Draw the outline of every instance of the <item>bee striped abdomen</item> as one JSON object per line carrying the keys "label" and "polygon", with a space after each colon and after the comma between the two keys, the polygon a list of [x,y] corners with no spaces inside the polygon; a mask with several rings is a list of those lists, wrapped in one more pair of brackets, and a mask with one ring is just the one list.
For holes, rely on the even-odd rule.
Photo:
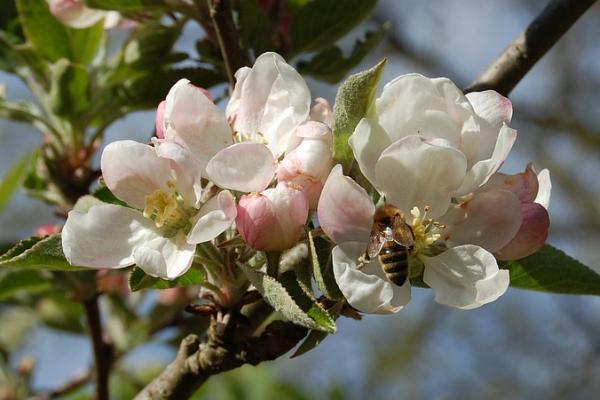
{"label": "bee striped abdomen", "polygon": [[408,276],[409,262],[409,250],[408,248],[390,240],[385,243],[381,249],[378,257],[381,264],[386,275],[390,281],[400,286],[404,284]]}

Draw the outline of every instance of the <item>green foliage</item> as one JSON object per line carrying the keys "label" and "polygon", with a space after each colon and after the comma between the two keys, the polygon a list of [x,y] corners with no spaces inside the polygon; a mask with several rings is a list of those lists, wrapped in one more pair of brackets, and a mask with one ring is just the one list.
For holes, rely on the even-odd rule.
{"label": "green foliage", "polygon": [[27,171],[31,157],[31,154],[27,153],[12,167],[9,170],[0,182],[0,213],[2,211],[19,187]]}
{"label": "green foliage", "polygon": [[253,49],[256,55],[262,54],[263,52],[275,50],[273,41],[276,34],[278,21],[276,16],[260,7],[257,1],[239,1],[235,2],[236,10],[239,16],[238,21],[240,37],[245,48]]}
{"label": "green foliage", "polygon": [[310,75],[326,82],[333,83],[339,82],[349,71],[360,63],[368,53],[380,43],[389,27],[389,24],[384,24],[381,28],[376,31],[367,31],[363,39],[357,39],[351,52],[348,57],[344,57],[341,49],[337,46],[330,47],[318,53],[308,61],[301,61],[298,65],[298,71],[302,74]]}
{"label": "green foliage", "polygon": [[280,276],[279,281],[263,273],[245,265],[240,266],[252,284],[263,296],[266,302],[268,303],[286,319],[296,324],[307,328],[325,331],[325,332],[334,333],[336,329],[335,322],[331,317],[316,301],[310,292],[300,283],[296,279],[295,274],[291,271],[284,273]]}
{"label": "green foliage", "polygon": [[[323,331],[312,330],[290,358],[294,358],[304,354],[309,351],[315,348],[322,343],[329,334]],[[337,319],[343,307],[344,302],[339,302],[327,310],[333,319]]]}
{"label": "green foliage", "polygon": [[321,51],[329,47],[365,19],[376,4],[377,0],[314,0],[307,2],[294,2],[291,17],[291,36],[293,53],[297,54],[306,51]]}
{"label": "green foliage", "polygon": [[58,115],[68,117],[86,110],[90,106],[89,91],[89,79],[87,70],[80,65],[74,64],[63,58],[57,61],[51,68],[51,79],[50,102],[53,111]]}
{"label": "green foliage", "polygon": [[324,239],[320,238],[313,239],[312,233],[308,231],[308,241],[313,275],[320,291],[329,299],[334,300],[338,300],[344,298],[335,280],[333,273],[331,254],[332,248],[330,242]]}
{"label": "green foliage", "polygon": [[44,291],[51,287],[50,277],[43,271],[29,270],[19,270],[15,271],[2,271],[0,274],[0,301],[10,298],[21,292],[27,291],[27,293],[36,293]]}
{"label": "green foliage", "polygon": [[385,59],[370,69],[350,76],[340,87],[336,96],[334,108],[334,122],[333,126],[334,144],[334,157],[336,161],[342,163],[346,171],[352,163],[353,159],[352,151],[348,144],[348,140],[360,120],[364,117],[372,116],[375,111],[375,98],[379,82],[385,65],[388,60]]}
{"label": "green foliage", "polygon": [[129,277],[129,286],[132,291],[137,291],[145,289],[164,289],[178,287],[185,287],[196,286],[204,282],[205,278],[203,271],[193,266],[184,274],[173,280],[166,280],[145,274],[143,270],[135,266]]}
{"label": "green foliage", "polygon": [[85,0],[86,5],[92,8],[110,10],[114,10],[124,12],[140,12],[155,8],[159,8],[164,6],[165,0]]}
{"label": "green foliage", "polygon": [[577,260],[567,255],[562,251],[550,245],[546,245],[539,251],[534,254],[523,259],[502,263],[502,267],[509,270],[511,286],[518,288],[554,293],[575,294],[600,295],[600,275]]}
{"label": "green foliage", "polygon": [[31,237],[20,242],[7,252],[0,257],[0,270],[7,269],[27,269],[57,271],[72,271],[85,270],[87,268],[71,266],[64,256],[62,249],[61,234],[44,237]]}

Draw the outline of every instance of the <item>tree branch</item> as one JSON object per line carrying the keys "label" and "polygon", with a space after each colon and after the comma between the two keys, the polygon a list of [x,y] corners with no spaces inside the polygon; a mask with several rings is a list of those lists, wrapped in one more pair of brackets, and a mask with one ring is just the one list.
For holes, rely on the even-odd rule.
{"label": "tree branch", "polygon": [[288,322],[275,321],[268,325],[264,332],[258,337],[248,336],[249,332],[243,333],[245,329],[242,322],[232,314],[228,314],[220,321],[214,317],[207,338],[203,343],[196,335],[187,336],[181,343],[176,359],[156,378],[141,392],[136,396],[135,400],[177,400],[189,398],[210,376],[236,368],[246,364],[256,365],[262,362],[275,359],[292,349],[307,333],[306,329]]}
{"label": "tree branch", "polygon": [[492,89],[506,96],[510,93],[513,89],[528,72],[581,16],[588,9],[594,4],[596,0],[552,0],[531,23],[487,68],[464,92]]}
{"label": "tree branch", "polygon": [[112,355],[112,347],[105,343],[103,337],[98,300],[98,294],[92,297],[83,301],[89,331],[92,341],[95,366],[96,392],[95,400],[109,400],[109,377]]}
{"label": "tree branch", "polygon": [[235,84],[235,72],[240,68],[249,64],[247,53],[243,50],[241,46],[237,28],[233,19],[231,7],[229,0],[207,0],[211,17],[218,41],[231,89]]}

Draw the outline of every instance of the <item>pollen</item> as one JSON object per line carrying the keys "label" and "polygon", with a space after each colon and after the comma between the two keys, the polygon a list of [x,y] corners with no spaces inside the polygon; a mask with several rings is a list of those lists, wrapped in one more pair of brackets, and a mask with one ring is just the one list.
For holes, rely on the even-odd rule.
{"label": "pollen", "polygon": [[425,206],[422,214],[419,208],[415,207],[411,208],[411,214],[413,217],[412,223],[410,223],[415,239],[415,248],[417,251],[428,248],[441,238],[441,231],[445,226],[436,221],[427,218],[427,215],[430,210],[430,206]]}
{"label": "pollen", "polygon": [[174,236],[178,231],[188,229],[191,226],[190,219],[193,215],[195,209],[185,206],[182,197],[174,190],[175,186],[174,182],[167,182],[167,186],[171,189],[169,192],[161,189],[155,191],[145,197],[145,206],[143,212],[144,216],[153,220],[157,228],[162,229],[165,236]]}

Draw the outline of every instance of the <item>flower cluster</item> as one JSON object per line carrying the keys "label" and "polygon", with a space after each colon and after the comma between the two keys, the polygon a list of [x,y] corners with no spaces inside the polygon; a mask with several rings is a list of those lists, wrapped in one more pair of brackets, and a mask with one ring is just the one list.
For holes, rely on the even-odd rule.
{"label": "flower cluster", "polygon": [[[301,76],[277,54],[266,53],[257,58],[253,68],[245,67],[236,72],[237,82],[225,111],[214,104],[209,92],[184,79],[176,83],[156,111],[156,136],[151,145],[122,140],[107,145],[100,164],[105,185],[127,205],[97,204],[85,212],[72,210],[63,231],[63,250],[71,263],[97,268],[119,268],[135,264],[150,275],[173,280],[193,265],[196,244],[239,236],[252,251],[281,252],[297,245],[306,229],[319,227],[336,244],[331,255],[336,283],[351,306],[364,313],[395,313],[410,301],[410,280],[419,277],[435,291],[436,302],[463,309],[474,308],[499,298],[509,286],[508,272],[499,268],[497,261],[524,257],[538,250],[546,242],[550,181],[547,169],[537,174],[530,164],[523,173],[511,176],[497,172],[516,140],[516,131],[509,127],[513,109],[509,100],[493,91],[465,94],[445,78],[431,79],[415,74],[401,76],[386,85],[376,102],[374,115],[361,119],[349,140],[357,164],[376,197],[344,173],[340,165],[333,166],[333,112],[325,99],[317,98],[312,108],[310,91]],[[395,267],[409,279],[393,280],[378,250],[391,242],[401,256]],[[378,219],[382,209],[394,210],[393,221],[382,222]],[[372,242],[381,241],[376,253],[368,255]],[[400,229],[408,236],[406,240],[397,239]]]}

